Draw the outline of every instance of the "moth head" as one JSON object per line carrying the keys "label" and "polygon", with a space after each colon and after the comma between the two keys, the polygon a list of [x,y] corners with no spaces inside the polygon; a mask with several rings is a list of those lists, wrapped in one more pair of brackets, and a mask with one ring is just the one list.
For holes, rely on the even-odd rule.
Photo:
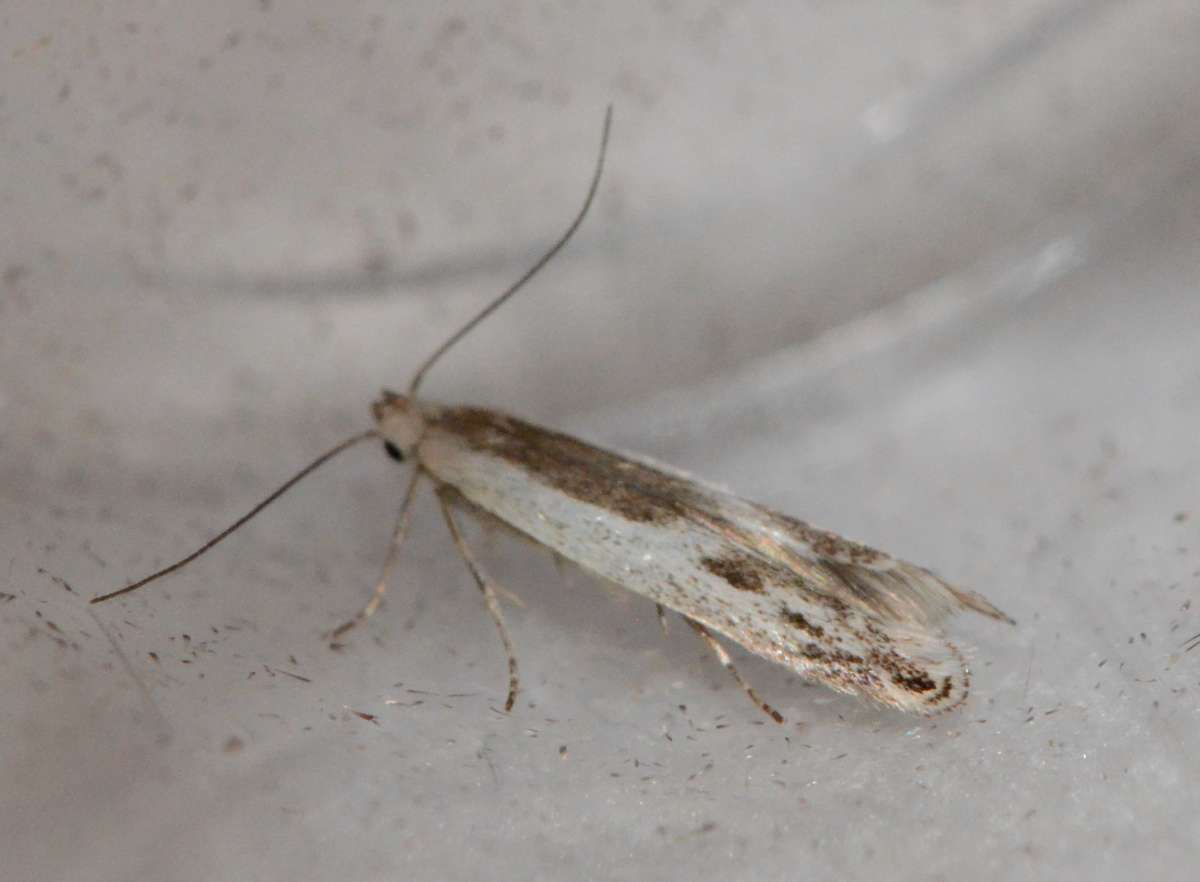
{"label": "moth head", "polygon": [[385,443],[385,448],[390,456],[402,461],[410,456],[424,432],[426,423],[416,400],[385,389],[380,398],[372,404],[372,411],[380,435]]}

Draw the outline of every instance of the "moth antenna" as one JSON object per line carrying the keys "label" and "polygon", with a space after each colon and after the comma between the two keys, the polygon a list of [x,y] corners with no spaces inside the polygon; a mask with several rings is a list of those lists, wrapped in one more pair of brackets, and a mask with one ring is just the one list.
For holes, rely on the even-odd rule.
{"label": "moth antenna", "polygon": [[532,267],[511,286],[495,298],[437,348],[421,365],[415,372],[408,388],[408,398],[415,398],[417,390],[429,369],[454,345],[520,290],[560,252],[573,236],[588,213],[597,191],[603,170],[611,126],[613,109],[611,104],[606,108],[597,160],[589,188],[582,207],[560,238],[534,263]]}
{"label": "moth antenna", "polygon": [[231,525],[190,554],[166,567],[157,571],[126,587],[91,599],[90,604],[100,603],[134,591],[178,570],[202,555],[243,526],[309,474],[339,454],[363,441],[378,437],[378,430],[372,429],[347,438],[316,458],[296,473],[283,484]]}

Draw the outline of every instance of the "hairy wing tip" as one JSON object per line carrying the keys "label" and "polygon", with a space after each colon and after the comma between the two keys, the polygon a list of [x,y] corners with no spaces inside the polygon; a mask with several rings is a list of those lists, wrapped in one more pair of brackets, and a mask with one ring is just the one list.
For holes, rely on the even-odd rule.
{"label": "hairy wing tip", "polygon": [[981,595],[969,590],[956,588],[929,569],[893,559],[892,565],[885,568],[864,566],[826,561],[826,565],[849,590],[854,599],[878,615],[902,624],[935,625],[964,610],[970,610],[1009,624],[1017,624],[1014,620]]}
{"label": "hairy wing tip", "polygon": [[914,630],[896,641],[906,665],[903,671],[888,671],[886,666],[877,688],[868,692],[868,697],[898,710],[923,716],[934,716],[954,711],[965,703],[970,691],[970,672],[963,654],[955,644],[935,634]]}
{"label": "hairy wing tip", "polygon": [[844,659],[828,659],[823,663],[814,663],[809,654],[797,655],[791,666],[804,676],[817,680],[837,691],[855,695],[891,709],[920,716],[934,716],[953,711],[963,705],[970,692],[971,678],[964,654],[952,643],[941,635],[918,626],[907,627],[898,625],[891,628],[887,640],[875,643],[870,651],[847,666]]}

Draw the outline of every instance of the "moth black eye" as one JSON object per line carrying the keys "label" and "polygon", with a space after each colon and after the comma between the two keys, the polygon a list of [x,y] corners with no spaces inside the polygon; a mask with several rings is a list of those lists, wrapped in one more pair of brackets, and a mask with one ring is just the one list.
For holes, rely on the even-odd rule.
{"label": "moth black eye", "polygon": [[389,441],[385,441],[384,445],[385,451],[389,457],[401,463],[405,461],[405,457],[403,453],[396,445]]}

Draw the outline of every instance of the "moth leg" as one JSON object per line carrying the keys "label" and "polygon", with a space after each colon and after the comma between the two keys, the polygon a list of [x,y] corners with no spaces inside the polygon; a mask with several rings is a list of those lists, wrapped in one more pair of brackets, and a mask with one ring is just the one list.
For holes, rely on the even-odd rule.
{"label": "moth leg", "polygon": [[785,721],[782,715],[762,699],[752,687],[742,677],[733,664],[726,650],[708,630],[698,622],[685,618],[688,624],[703,638],[717,658],[721,665],[727,669],[739,685],[759,708],[778,723]]}
{"label": "moth leg", "polygon": [[661,604],[656,604],[656,610],[659,622],[663,635],[667,637],[668,631],[668,626],[665,607]]}
{"label": "moth leg", "polygon": [[508,693],[505,705],[505,712],[512,711],[519,687],[518,668],[515,653],[502,614],[496,588],[483,572],[470,549],[466,543],[453,516],[448,502],[439,486],[438,497],[440,506],[454,542],[484,597],[488,611],[496,625],[507,656],[509,679]]}
{"label": "moth leg", "polygon": [[414,468],[406,489],[388,551],[381,569],[381,574],[368,603],[352,618],[336,628],[331,633],[331,639],[337,639],[352,628],[370,618],[381,606],[393,571],[399,558],[399,551],[406,537],[410,520],[410,509],[421,474],[420,468]]}
{"label": "moth leg", "polygon": [[[436,491],[443,500],[453,508],[457,507],[469,511],[484,530],[484,537],[489,540],[494,532],[504,533],[528,543],[532,541],[528,537],[485,510],[475,506],[463,497],[459,491],[447,484],[439,483]],[[523,609],[527,606],[518,594],[496,583],[493,587],[501,598],[515,606]]]}

